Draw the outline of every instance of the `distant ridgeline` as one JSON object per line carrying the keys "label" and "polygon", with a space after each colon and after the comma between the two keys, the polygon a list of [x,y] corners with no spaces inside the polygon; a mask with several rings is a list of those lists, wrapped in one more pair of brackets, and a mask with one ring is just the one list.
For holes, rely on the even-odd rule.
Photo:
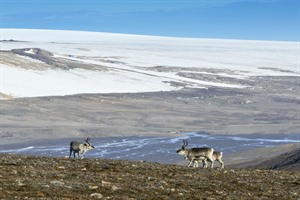
{"label": "distant ridgeline", "polygon": [[269,169],[288,170],[300,170],[300,148],[280,155],[279,156],[263,162],[255,166],[252,167],[254,168]]}

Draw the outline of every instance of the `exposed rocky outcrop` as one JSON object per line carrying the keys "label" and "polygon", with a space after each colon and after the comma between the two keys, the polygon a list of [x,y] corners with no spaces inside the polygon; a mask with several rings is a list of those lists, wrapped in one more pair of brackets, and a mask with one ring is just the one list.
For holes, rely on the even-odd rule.
{"label": "exposed rocky outcrop", "polygon": [[[36,60],[45,64],[50,68],[55,69],[59,69],[68,70],[78,68],[83,69],[94,70],[103,71],[107,71],[107,69],[105,66],[87,63],[85,63],[72,59],[71,60],[72,56],[69,60],[67,57],[59,57],[55,56],[52,52],[48,51],[38,48],[24,48],[22,49],[12,49],[11,51],[14,55],[13,55],[9,58],[13,59],[17,59],[15,55],[23,56],[24,57],[28,57],[32,59]],[[5,52],[9,54],[9,51]]]}

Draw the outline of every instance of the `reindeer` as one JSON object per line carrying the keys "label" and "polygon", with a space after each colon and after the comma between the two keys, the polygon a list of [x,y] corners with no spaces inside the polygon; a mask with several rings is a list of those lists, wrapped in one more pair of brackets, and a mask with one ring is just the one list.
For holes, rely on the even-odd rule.
{"label": "reindeer", "polygon": [[[191,158],[193,157],[187,157],[185,158],[193,163],[193,167],[198,167],[198,162],[202,161],[203,165],[203,168],[206,168],[207,166],[207,158],[203,156],[201,156],[199,157]],[[224,167],[224,162],[222,161],[222,157],[223,153],[221,152],[214,151],[213,154],[213,159],[214,161],[218,161],[220,164],[220,169],[223,169]]]}
{"label": "reindeer", "polygon": [[213,161],[214,163],[213,155],[214,149],[209,147],[195,148],[187,149],[188,143],[186,140],[183,140],[183,144],[181,148],[182,149],[177,150],[177,154],[185,156],[189,161],[188,166],[189,168],[192,164],[194,159],[200,158],[201,157],[205,158],[211,162],[211,168],[213,168]]}
{"label": "reindeer", "polygon": [[88,137],[85,141],[85,143],[84,144],[77,141],[72,141],[70,144],[70,153],[69,157],[70,159],[73,151],[74,160],[75,158],[75,153],[79,154],[78,155],[78,158],[80,158],[79,153],[83,154],[83,157],[81,158],[84,158],[86,152],[92,149],[94,149],[94,147],[89,141],[91,138]]}

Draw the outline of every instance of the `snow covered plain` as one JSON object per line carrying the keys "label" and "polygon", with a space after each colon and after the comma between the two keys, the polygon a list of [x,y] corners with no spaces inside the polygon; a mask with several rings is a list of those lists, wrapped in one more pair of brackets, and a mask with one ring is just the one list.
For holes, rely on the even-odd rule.
{"label": "snow covered plain", "polygon": [[236,40],[196,39],[161,37],[73,31],[45,30],[1,29],[1,57],[0,61],[1,67],[1,80],[0,91],[2,98],[65,95],[83,93],[127,93],[176,90],[183,88],[207,88],[211,87],[234,88],[241,88],[252,87],[247,84],[247,79],[254,76],[299,76],[299,43],[293,42],[249,41]]}

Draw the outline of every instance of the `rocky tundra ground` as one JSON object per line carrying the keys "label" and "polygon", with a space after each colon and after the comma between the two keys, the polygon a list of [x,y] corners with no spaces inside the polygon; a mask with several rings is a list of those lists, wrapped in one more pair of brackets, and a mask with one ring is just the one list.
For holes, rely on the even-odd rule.
{"label": "rocky tundra ground", "polygon": [[287,170],[251,169],[225,168],[224,170],[214,169],[190,168],[179,165],[170,165],[155,163],[149,163],[141,161],[112,160],[106,159],[77,159],[61,158],[39,157],[20,155],[0,154],[0,199],[194,199],[300,199],[300,170]]}

